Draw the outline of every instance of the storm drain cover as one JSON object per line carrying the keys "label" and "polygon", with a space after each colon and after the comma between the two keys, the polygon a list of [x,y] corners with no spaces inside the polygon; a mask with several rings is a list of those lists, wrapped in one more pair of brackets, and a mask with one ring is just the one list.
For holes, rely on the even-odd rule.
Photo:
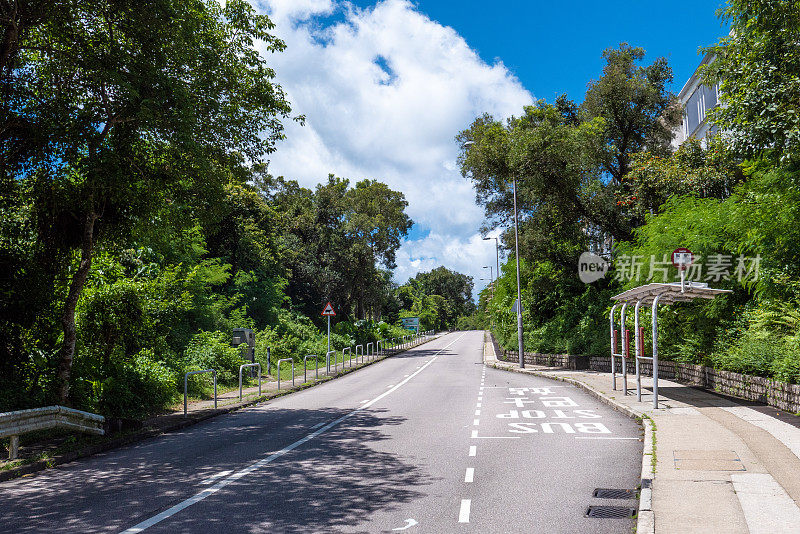
{"label": "storm drain cover", "polygon": [[593,497],[597,498],[608,499],[632,499],[636,497],[636,491],[629,489],[618,489],[598,488],[594,490]]}
{"label": "storm drain cover", "polygon": [[589,506],[585,516],[591,518],[626,518],[633,517],[637,510],[634,508],[618,506]]}

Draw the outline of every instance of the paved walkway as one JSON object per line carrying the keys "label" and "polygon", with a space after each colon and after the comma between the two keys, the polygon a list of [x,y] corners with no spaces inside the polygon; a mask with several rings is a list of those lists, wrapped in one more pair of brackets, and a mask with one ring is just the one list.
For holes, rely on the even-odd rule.
{"label": "paved walkway", "polygon": [[[637,401],[635,377],[628,376],[628,395],[624,395],[622,378],[618,376],[616,390],[612,389],[611,374],[528,365],[523,371],[516,364],[497,360],[491,343],[486,343],[485,363],[498,368],[529,373],[569,382],[588,390],[627,414],[645,419],[646,433],[642,474],[643,484],[637,533],[654,532],[667,534],[707,533],[800,534],[800,418],[771,407],[734,399],[659,378],[659,410],[653,410],[652,378],[642,377],[642,402]],[[649,484],[653,493],[646,491]]]}

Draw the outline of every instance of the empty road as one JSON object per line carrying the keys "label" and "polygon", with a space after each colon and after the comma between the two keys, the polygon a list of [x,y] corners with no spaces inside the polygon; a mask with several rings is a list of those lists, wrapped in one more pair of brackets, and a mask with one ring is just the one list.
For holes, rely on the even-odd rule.
{"label": "empty road", "polygon": [[0,532],[135,532],[162,533],[306,532],[511,533],[632,532],[634,519],[585,518],[588,505],[636,506],[635,501],[594,499],[595,488],[634,489],[639,483],[642,444],[637,423],[605,406],[581,390],[559,382],[483,367],[483,332],[456,332],[328,383],[231,414],[220,416],[180,431],[49,470],[34,476],[0,483]]}

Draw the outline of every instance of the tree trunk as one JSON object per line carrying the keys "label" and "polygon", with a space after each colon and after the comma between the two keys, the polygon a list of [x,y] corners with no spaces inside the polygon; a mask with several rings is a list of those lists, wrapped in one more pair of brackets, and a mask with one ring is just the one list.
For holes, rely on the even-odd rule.
{"label": "tree trunk", "polygon": [[59,403],[63,405],[69,405],[70,386],[69,385],[71,369],[75,351],[76,341],[75,311],[91,267],[94,239],[93,235],[97,214],[92,212],[87,214],[84,224],[81,246],[81,257],[78,269],[73,275],[68,294],[61,316],[62,327],[64,335],[60,355],[58,374],[58,393]]}

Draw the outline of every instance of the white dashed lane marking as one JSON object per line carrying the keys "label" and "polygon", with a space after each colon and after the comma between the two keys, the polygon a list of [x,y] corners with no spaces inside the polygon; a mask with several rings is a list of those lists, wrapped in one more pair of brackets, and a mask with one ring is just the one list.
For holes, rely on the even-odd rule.
{"label": "white dashed lane marking", "polygon": [[466,469],[465,477],[464,482],[468,483],[472,483],[474,480],[474,468],[471,467]]}
{"label": "white dashed lane marking", "polygon": [[469,456],[472,457],[476,456],[477,448],[475,445],[471,445],[469,449]]}
{"label": "white dashed lane marking", "polygon": [[459,516],[459,523],[469,523],[471,503],[471,499],[462,499],[461,502]]}

